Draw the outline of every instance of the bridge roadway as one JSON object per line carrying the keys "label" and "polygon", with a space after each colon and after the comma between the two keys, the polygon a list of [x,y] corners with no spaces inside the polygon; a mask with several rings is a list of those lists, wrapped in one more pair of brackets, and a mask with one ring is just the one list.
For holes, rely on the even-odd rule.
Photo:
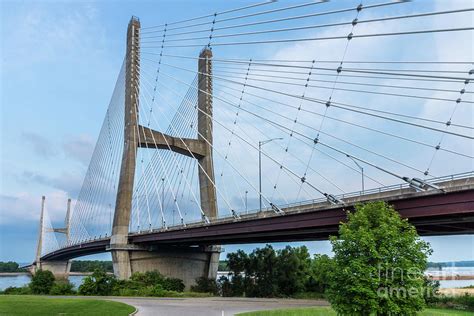
{"label": "bridge roadway", "polygon": [[[401,215],[415,225],[421,236],[468,234],[474,234],[474,179],[471,172],[470,177],[463,177],[436,183],[444,192],[433,190],[418,192],[406,185],[394,186],[368,191],[364,194],[353,194],[337,197],[344,200],[344,205],[333,205],[322,199],[289,205],[281,208],[285,215],[278,214],[269,209],[257,213],[242,215],[240,219],[229,218],[219,218],[210,224],[194,223],[183,226],[129,234],[129,242],[142,249],[149,249],[155,247],[225,244],[234,244],[316,240],[323,240],[337,233],[339,223],[346,219],[346,212],[352,210],[357,203],[378,200],[383,200],[391,204]],[[40,259],[45,261],[64,260],[107,251],[111,238],[102,238],[66,247],[45,255]]]}

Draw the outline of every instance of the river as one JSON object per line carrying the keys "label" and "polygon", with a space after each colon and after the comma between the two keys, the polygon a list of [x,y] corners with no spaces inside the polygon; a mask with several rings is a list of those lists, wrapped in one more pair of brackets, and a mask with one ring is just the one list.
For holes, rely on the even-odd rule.
{"label": "river", "polygon": [[[20,274],[16,275],[0,275],[0,290],[4,290],[6,288],[11,286],[20,287],[29,283],[31,278],[29,274]],[[427,270],[426,273],[435,276],[444,276],[467,275],[474,275],[474,267],[449,267],[442,270],[443,271],[435,270]],[[457,288],[461,287],[474,286],[474,280],[440,280],[440,288]],[[69,277],[70,282],[74,284],[77,289],[80,284],[85,276],[83,275],[74,275]],[[218,277],[226,273],[220,272],[219,273]]]}

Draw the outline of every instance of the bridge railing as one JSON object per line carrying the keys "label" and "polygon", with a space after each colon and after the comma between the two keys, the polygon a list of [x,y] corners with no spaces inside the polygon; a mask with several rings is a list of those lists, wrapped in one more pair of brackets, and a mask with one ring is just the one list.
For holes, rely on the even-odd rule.
{"label": "bridge railing", "polygon": [[[373,195],[378,194],[385,192],[395,191],[400,190],[409,189],[410,185],[407,182],[403,183],[370,189],[362,191],[357,191],[336,195],[336,198],[340,200],[349,198]],[[470,178],[474,176],[474,171],[470,171],[472,172],[468,172],[451,175],[444,176],[428,179],[425,181],[431,184],[438,184],[444,182]],[[277,206],[281,209],[286,209],[323,203],[327,201],[325,197],[315,199],[305,200],[297,202],[285,204],[280,204]],[[250,214],[254,213],[259,212],[259,209],[254,209],[247,212],[239,212],[240,216],[247,213]],[[272,211],[272,207],[266,207],[261,210],[264,211]]]}

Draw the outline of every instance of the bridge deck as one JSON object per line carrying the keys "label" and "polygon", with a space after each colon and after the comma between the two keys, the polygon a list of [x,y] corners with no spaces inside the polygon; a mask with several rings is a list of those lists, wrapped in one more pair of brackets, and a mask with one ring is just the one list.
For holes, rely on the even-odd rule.
{"label": "bridge deck", "polygon": [[[171,227],[166,230],[154,230],[150,232],[134,233],[129,235],[129,241],[136,245],[141,245],[145,248],[153,245],[176,246],[271,242],[285,241],[323,240],[337,233],[339,223],[346,219],[346,212],[351,210],[356,203],[378,200],[383,200],[393,205],[400,214],[414,224],[420,235],[425,236],[455,234],[474,234],[474,177],[445,181],[437,184],[444,192],[433,190],[418,192],[410,188],[402,187],[392,190],[376,192],[364,195],[355,195],[344,198],[345,205],[334,205],[318,200],[290,205],[282,208],[285,214],[281,215],[267,209],[261,213],[244,215],[238,220],[231,217],[219,219],[210,224],[196,223],[190,224],[185,227]],[[110,241],[109,237],[63,248],[43,256],[41,260],[62,260],[106,251]]]}

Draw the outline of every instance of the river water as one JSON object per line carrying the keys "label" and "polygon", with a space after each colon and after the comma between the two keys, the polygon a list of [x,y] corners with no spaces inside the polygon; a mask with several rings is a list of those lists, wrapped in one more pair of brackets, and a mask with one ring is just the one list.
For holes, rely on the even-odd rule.
{"label": "river water", "polygon": [[[17,275],[0,275],[0,290],[4,290],[6,288],[11,286],[20,287],[29,283],[31,278],[29,274],[21,274]],[[427,274],[434,276],[444,276],[467,275],[474,275],[474,267],[448,267],[440,271],[432,269],[426,271],[426,275]],[[474,280],[444,280],[440,281],[440,288],[457,288],[461,287],[474,286]],[[69,281],[75,285],[77,289],[85,276],[81,275],[75,275],[73,276],[69,276]],[[227,274],[219,271],[218,277],[222,276]]]}

